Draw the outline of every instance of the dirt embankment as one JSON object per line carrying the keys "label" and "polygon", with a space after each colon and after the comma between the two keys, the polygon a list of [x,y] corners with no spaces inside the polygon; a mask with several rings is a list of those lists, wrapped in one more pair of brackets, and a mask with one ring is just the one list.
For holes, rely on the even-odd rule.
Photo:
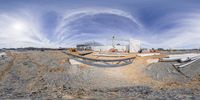
{"label": "dirt embankment", "polygon": [[16,56],[9,51],[7,53],[7,57],[2,57],[1,60],[5,60],[7,61],[3,62],[1,66],[2,66],[0,72],[0,79],[1,81],[3,77],[4,79],[4,77],[14,64],[15,62]]}

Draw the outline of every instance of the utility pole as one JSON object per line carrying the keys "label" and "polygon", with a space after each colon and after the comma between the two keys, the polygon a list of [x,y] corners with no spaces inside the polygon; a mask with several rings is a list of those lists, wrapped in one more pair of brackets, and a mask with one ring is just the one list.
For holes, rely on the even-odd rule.
{"label": "utility pole", "polygon": [[114,49],[115,47],[114,42],[115,36],[113,34],[112,41],[112,45]]}

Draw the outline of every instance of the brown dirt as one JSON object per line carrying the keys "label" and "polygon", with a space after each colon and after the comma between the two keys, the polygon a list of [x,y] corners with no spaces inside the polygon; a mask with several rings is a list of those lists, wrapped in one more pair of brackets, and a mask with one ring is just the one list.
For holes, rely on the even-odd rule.
{"label": "brown dirt", "polygon": [[0,80],[1,82],[2,78],[4,78],[4,77],[11,68],[15,63],[16,55],[12,54],[11,52],[7,52],[7,56],[13,57],[12,58],[12,60],[3,67],[0,71]]}

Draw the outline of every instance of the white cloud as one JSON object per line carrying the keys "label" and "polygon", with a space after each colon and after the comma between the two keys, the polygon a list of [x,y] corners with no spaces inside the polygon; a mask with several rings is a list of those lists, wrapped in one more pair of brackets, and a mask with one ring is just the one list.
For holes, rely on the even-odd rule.
{"label": "white cloud", "polygon": [[156,43],[157,44],[152,44],[152,46],[157,47],[174,48],[200,48],[200,41],[199,43],[200,37],[200,13],[187,13],[183,14],[177,14],[166,17],[161,20],[158,20],[158,22],[163,23],[159,25],[165,25],[169,24],[174,26],[168,29],[163,29],[165,30],[160,29],[159,33],[155,34],[158,36],[154,37],[154,43]]}
{"label": "white cloud", "polygon": [[0,48],[20,47],[35,46],[37,47],[48,46],[48,39],[44,37],[42,33],[40,31],[39,26],[40,22],[39,24],[37,20],[31,13],[27,11],[18,11],[18,13],[0,13],[0,34]]}
{"label": "white cloud", "polygon": [[[70,10],[65,12],[63,16],[63,20],[60,22],[59,26],[57,27],[55,35],[56,34],[58,40],[61,40],[59,42],[66,42],[67,45],[69,41],[73,41],[74,37],[78,36],[76,34],[73,34],[73,32],[70,30],[71,22],[75,21],[86,16],[90,15],[98,15],[98,14],[110,14],[126,18],[130,20],[139,27],[142,28],[143,27],[141,23],[133,16],[129,13],[122,10],[112,9],[112,8],[84,8],[84,9],[74,9],[74,10]],[[68,38],[70,36],[72,35],[72,37],[71,38]],[[73,45],[77,43],[73,43]],[[87,34],[84,34],[84,35],[87,35]],[[67,37],[68,39],[66,39]],[[120,32],[123,33],[123,32]],[[98,36],[98,35],[95,35]],[[66,38],[63,38],[66,37]]]}
{"label": "white cloud", "polygon": [[[79,42],[85,42],[83,41],[75,40],[81,36],[83,37],[88,36],[93,37],[94,40],[98,40],[108,42],[104,39],[110,37],[114,34],[110,34],[116,32],[111,30],[105,30],[109,33],[102,33],[107,35],[102,36],[98,34],[84,33],[74,34],[71,29],[71,23],[84,17],[89,16],[101,14],[110,14],[124,18],[129,19],[132,23],[137,25],[140,29],[138,34],[134,37],[131,32],[125,32],[119,29],[117,30],[119,34],[119,38],[133,38],[141,40],[143,47],[149,47],[149,48],[153,47],[158,48],[158,47],[169,48],[200,48],[200,14],[199,12],[176,14],[169,15],[160,19],[158,19],[157,23],[153,25],[154,30],[147,30],[137,18],[131,14],[125,11],[117,9],[107,8],[87,8],[83,9],[79,9],[69,10],[63,13],[63,17],[56,29],[53,38],[55,38],[54,41],[50,41],[44,34],[41,30],[41,23],[38,17],[28,10],[20,10],[16,13],[10,13],[0,12],[0,48],[11,47],[25,47],[29,46],[40,47],[68,47],[73,45]],[[162,28],[166,26],[173,26],[169,28]],[[122,33],[128,33],[125,35]],[[121,27],[126,27],[125,25]]]}

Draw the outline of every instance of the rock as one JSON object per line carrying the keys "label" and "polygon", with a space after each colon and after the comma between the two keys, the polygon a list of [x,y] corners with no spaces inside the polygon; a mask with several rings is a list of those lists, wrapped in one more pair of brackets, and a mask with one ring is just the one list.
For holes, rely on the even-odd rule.
{"label": "rock", "polygon": [[70,95],[66,95],[62,96],[62,99],[74,99],[74,97]]}

